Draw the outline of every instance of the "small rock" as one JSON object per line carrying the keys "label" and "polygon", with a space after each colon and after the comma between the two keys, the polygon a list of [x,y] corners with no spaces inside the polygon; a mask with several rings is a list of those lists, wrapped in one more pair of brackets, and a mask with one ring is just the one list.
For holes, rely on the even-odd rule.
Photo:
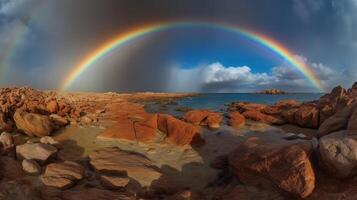
{"label": "small rock", "polygon": [[4,132],[2,134],[1,132],[0,139],[0,143],[3,149],[6,151],[13,148],[14,146],[14,141],[13,137],[10,133]]}
{"label": "small rock", "polygon": [[39,164],[35,161],[34,160],[24,159],[22,162],[22,167],[24,171],[30,174],[40,174],[41,172],[41,168]]}
{"label": "small rock", "polygon": [[93,122],[93,121],[90,117],[86,116],[84,116],[80,118],[80,122],[84,124],[89,124]]}
{"label": "small rock", "polygon": [[41,138],[40,141],[41,143],[46,144],[55,145],[59,144],[58,141],[57,141],[51,137],[49,136],[45,136]]}
{"label": "small rock", "polygon": [[49,164],[46,168],[45,172],[41,178],[42,182],[47,186],[50,186],[62,189],[65,189],[74,185],[75,181],[81,180],[83,178],[84,174],[84,168],[79,164],[75,162],[67,161],[66,161],[62,163],[55,163]]}
{"label": "small rock", "polygon": [[53,123],[59,126],[65,126],[69,123],[68,120],[63,117],[60,116],[56,114],[52,114],[49,116]]}
{"label": "small rock", "polygon": [[41,163],[43,163],[45,162],[56,155],[57,151],[57,148],[53,146],[46,144],[38,143],[28,144],[29,143],[21,145],[16,146],[16,150],[17,158],[24,159],[33,159]]}
{"label": "small rock", "polygon": [[129,178],[125,178],[113,176],[103,176],[105,175],[101,176],[101,182],[103,186],[108,188],[109,189],[118,189],[126,187],[130,181],[130,179]]}

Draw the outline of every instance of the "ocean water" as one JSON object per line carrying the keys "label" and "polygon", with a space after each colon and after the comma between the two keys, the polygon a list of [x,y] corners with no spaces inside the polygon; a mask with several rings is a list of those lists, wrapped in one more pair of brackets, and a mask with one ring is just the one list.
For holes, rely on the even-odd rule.
{"label": "ocean water", "polygon": [[312,101],[318,99],[325,94],[321,93],[297,93],[281,95],[254,94],[252,93],[206,93],[191,97],[186,97],[178,100],[177,99],[175,103],[163,104],[155,102],[149,102],[145,103],[145,108],[147,112],[156,113],[164,113],[171,114],[178,117],[182,117],[185,112],[182,108],[199,109],[208,109],[213,111],[222,112],[226,111],[227,105],[233,102],[250,102],[268,104],[273,104],[281,100],[289,99],[293,99],[302,102]]}
{"label": "ocean water", "polygon": [[182,106],[187,107],[194,109],[210,109],[216,111],[218,111],[226,108],[226,105],[232,102],[250,102],[268,104],[273,104],[280,100],[289,99],[293,99],[302,102],[311,101],[319,99],[324,93],[296,93],[281,95],[253,94],[255,93],[208,93],[206,94],[202,94],[198,96],[184,98],[177,101],[178,106]]}

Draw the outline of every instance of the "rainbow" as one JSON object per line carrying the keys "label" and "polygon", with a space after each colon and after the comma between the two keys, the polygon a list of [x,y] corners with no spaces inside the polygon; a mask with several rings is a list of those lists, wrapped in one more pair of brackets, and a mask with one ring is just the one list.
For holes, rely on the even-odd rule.
{"label": "rainbow", "polygon": [[221,29],[226,31],[235,33],[246,38],[262,47],[267,48],[282,59],[283,61],[299,70],[319,91],[323,91],[322,85],[319,79],[311,68],[304,62],[295,56],[295,54],[287,48],[273,39],[259,33],[250,30],[237,27],[230,25],[219,23],[191,22],[173,22],[169,23],[161,23],[146,25],[124,33],[120,34],[102,45],[90,53],[77,65],[73,68],[65,78],[60,87],[61,92],[69,89],[76,79],[87,69],[92,66],[98,61],[104,57],[110,52],[128,43],[129,42],[147,35],[175,28],[193,26],[205,27],[217,29]]}

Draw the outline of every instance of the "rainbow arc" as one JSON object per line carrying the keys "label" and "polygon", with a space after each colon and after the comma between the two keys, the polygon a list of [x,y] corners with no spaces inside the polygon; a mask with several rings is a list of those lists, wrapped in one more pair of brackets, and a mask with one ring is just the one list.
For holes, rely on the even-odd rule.
{"label": "rainbow arc", "polygon": [[69,90],[77,78],[87,69],[94,66],[95,63],[104,58],[107,54],[115,49],[119,48],[129,42],[142,37],[152,34],[170,29],[183,27],[194,26],[218,29],[235,33],[250,40],[255,43],[268,49],[281,58],[283,61],[299,70],[319,91],[323,91],[323,87],[319,79],[312,68],[308,66],[305,62],[296,57],[295,53],[294,53],[282,44],[267,36],[250,30],[237,27],[230,25],[219,23],[189,22],[173,22],[169,23],[159,23],[146,25],[118,35],[112,39],[90,52],[85,58],[80,61],[78,65],[74,66],[65,78],[60,86],[60,90],[63,91]]}

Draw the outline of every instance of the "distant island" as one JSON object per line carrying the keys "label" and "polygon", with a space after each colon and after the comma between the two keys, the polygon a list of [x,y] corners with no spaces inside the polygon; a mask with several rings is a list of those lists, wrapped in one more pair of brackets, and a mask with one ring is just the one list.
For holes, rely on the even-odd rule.
{"label": "distant island", "polygon": [[256,93],[260,94],[264,94],[277,95],[286,94],[288,93],[284,91],[279,89],[274,88],[272,89],[264,90]]}

